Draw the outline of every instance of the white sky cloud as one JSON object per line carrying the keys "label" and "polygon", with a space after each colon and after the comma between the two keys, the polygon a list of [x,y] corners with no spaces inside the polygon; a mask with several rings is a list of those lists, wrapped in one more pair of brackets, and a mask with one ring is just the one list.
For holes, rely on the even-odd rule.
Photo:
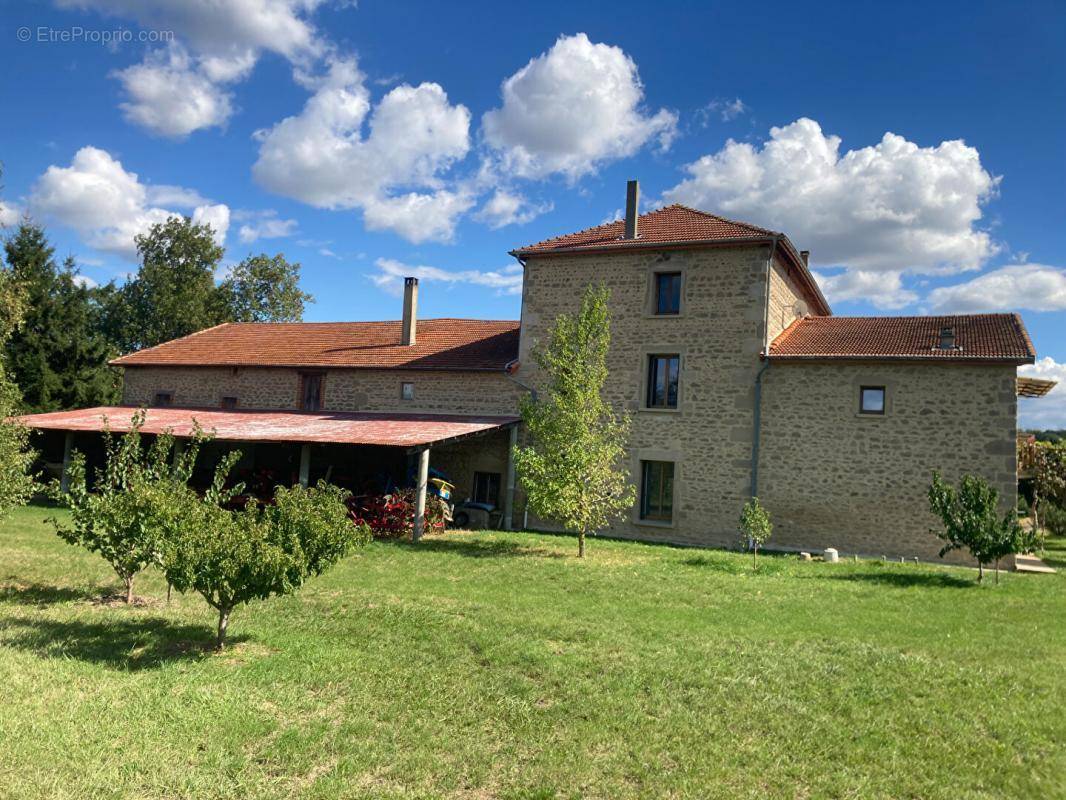
{"label": "white sky cloud", "polygon": [[[103,149],[87,146],[77,152],[68,167],[50,166],[38,179],[31,192],[30,207],[35,211],[51,217],[79,232],[90,246],[136,260],[135,235],[146,232],[152,224],[164,221],[178,212],[151,204],[149,187],[142,184],[136,174],[125,170],[120,162]],[[219,243],[223,243],[229,224],[229,207],[223,204],[205,202],[190,209],[193,221],[211,223]],[[163,194],[170,192],[170,199],[204,199],[190,191],[168,186]]]}
{"label": "white sky cloud", "polygon": [[176,138],[182,138],[197,130],[225,125],[233,112],[232,96],[221,84],[213,81],[182,47],[175,45],[148,55],[143,62],[114,73],[123,85],[129,100],[119,104],[127,120],[161,136]]}
{"label": "white sky cloud", "polygon": [[[299,226],[296,219],[279,219],[274,211],[268,211],[251,215],[249,221],[239,227],[239,238],[242,243],[248,244],[260,239],[282,238],[293,235]],[[245,218],[248,215],[240,215]]]}
{"label": "white sky cloud", "polygon": [[451,271],[431,266],[411,265],[392,259],[380,258],[374,263],[378,271],[368,276],[379,287],[393,294],[402,294],[404,277],[415,277],[424,282],[435,282],[453,285],[464,284],[486,287],[497,290],[497,294],[516,295],[521,294],[523,273],[521,265],[516,263],[506,266],[499,270],[482,271],[470,270]]}
{"label": "white sky cloud", "polygon": [[893,310],[900,309],[917,301],[919,295],[903,287],[901,272],[896,272],[853,270],[846,270],[837,274],[829,275],[815,272],[815,277],[830,303],[848,301],[865,300],[880,309]]}
{"label": "white sky cloud", "polygon": [[20,208],[16,205],[6,201],[0,200],[0,227],[6,227],[18,224],[22,213]]}
{"label": "white sky cloud", "polygon": [[1051,266],[1033,263],[1027,263],[1002,267],[983,274],[969,281],[950,286],[935,288],[929,295],[929,302],[937,312],[971,312],[1001,310],[1066,311],[1066,270]]}
{"label": "white sky cloud", "polygon": [[715,116],[724,122],[729,122],[748,112],[750,108],[737,96],[734,100],[716,99],[704,106],[696,111],[695,118],[701,127],[707,127]]}
{"label": "white sky cloud", "polygon": [[1022,365],[1018,371],[1020,375],[1058,381],[1058,385],[1042,398],[1019,398],[1019,426],[1025,428],[1066,429],[1066,363],[1058,363],[1051,357],[1042,357],[1034,365]]}
{"label": "white sky cloud", "polygon": [[519,193],[500,188],[496,190],[477,213],[474,218],[486,224],[493,229],[497,229],[513,224],[524,224],[553,209],[553,204],[549,202],[543,203],[532,203],[525,197]]}
{"label": "white sky cloud", "polygon": [[895,134],[887,132],[877,145],[840,153],[841,138],[824,134],[817,121],[803,118],[783,127],[770,129],[770,139],[760,147],[731,140],[720,150],[686,166],[689,177],[663,194],[667,202],[679,202],[786,232],[798,246],[812,250],[812,262],[821,266],[846,266],[854,269],[937,273],[976,269],[998,250],[989,233],[978,228],[983,206],[994,194],[999,182],[981,164],[979,152],[961,141],[946,141],[935,147],[921,147]]}
{"label": "white sky cloud", "polygon": [[677,114],[664,108],[651,115],[642,108],[644,93],[635,63],[622,49],[602,43],[592,43],[584,32],[573,36],[561,36],[549,51],[536,57],[502,83],[502,107],[485,113],[482,122],[485,139],[500,155],[503,171],[523,177],[540,178],[559,172],[573,179],[594,170],[599,163],[632,155],[650,141],[657,141],[661,147],[668,147],[676,132]]}
{"label": "white sky cloud", "polygon": [[260,155],[253,167],[254,178],[266,189],[324,209],[361,208],[367,228],[374,230],[392,230],[412,242],[450,240],[457,220],[475,201],[465,191],[443,188],[443,174],[469,151],[469,112],[463,105],[451,105],[444,90],[438,84],[402,85],[390,90],[373,109],[363,76],[353,59],[334,61],[301,112],[260,133]]}
{"label": "white sky cloud", "polygon": [[225,86],[244,79],[252,72],[261,52],[275,52],[300,67],[331,49],[308,19],[323,0],[113,0],[58,0],[59,6],[99,12],[111,16],[133,20],[146,29],[172,31],[176,38],[168,47],[149,52],[143,62],[115,72],[128,97],[121,105],[127,120],[161,136],[181,138],[197,130],[224,125],[233,112],[232,96]]}

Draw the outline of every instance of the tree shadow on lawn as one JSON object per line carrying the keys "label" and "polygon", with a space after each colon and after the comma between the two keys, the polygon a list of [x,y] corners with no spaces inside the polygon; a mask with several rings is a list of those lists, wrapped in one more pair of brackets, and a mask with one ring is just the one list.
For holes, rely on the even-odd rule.
{"label": "tree shadow on lawn", "polygon": [[[911,573],[910,572],[860,572],[840,574],[821,574],[816,577],[833,580],[857,582],[866,582],[900,588],[945,588],[966,589],[978,586],[975,578],[963,578],[949,574],[918,572]],[[989,570],[986,575],[986,580],[995,580]]]}
{"label": "tree shadow on lawn", "polygon": [[560,552],[522,545],[514,542],[473,538],[467,539],[442,539],[424,538],[418,544],[406,539],[387,540],[387,543],[400,548],[416,551],[457,555],[472,558],[501,558],[524,557],[557,559],[568,557]]}
{"label": "tree shadow on lawn", "polygon": [[[155,617],[143,619],[111,620],[101,622],[30,619],[17,619],[0,624],[0,645],[26,650],[44,658],[74,658],[124,671],[134,671],[157,668],[169,662],[195,660],[213,652],[214,637],[206,625],[177,625],[164,618]],[[248,637],[230,636],[227,640],[227,649],[243,641]]]}
{"label": "tree shadow on lawn", "polygon": [[0,586],[0,603],[15,603],[21,605],[35,606],[39,607],[76,601],[81,601],[98,599],[104,591],[101,587],[90,586],[80,587],[58,586],[41,583],[34,583],[26,584],[17,583]]}

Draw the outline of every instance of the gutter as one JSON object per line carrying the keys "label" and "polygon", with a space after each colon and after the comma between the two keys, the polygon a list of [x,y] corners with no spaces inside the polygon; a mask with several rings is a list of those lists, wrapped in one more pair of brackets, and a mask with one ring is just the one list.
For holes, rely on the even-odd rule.
{"label": "gutter", "polygon": [[756,374],[754,385],[753,432],[752,437],[751,476],[750,497],[758,497],[758,470],[761,440],[761,412],[762,384],[764,374],[770,369],[771,363],[769,359],[769,319],[770,309],[771,275],[776,248],[782,235],[778,234],[773,237],[768,255],[766,269],[766,281],[764,305],[765,309],[763,339],[764,346],[761,355],[763,362]]}

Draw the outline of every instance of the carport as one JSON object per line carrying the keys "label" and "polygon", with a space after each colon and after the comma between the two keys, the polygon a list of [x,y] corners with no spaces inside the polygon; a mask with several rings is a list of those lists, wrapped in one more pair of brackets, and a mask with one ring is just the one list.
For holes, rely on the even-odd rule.
{"label": "carport", "polygon": [[[378,412],[311,412],[198,409],[166,407],[146,409],[142,433],[154,435],[170,433],[181,442],[193,436],[197,425],[215,441],[295,445],[299,447],[299,483],[307,487],[313,467],[314,445],[345,445],[388,448],[415,457],[417,497],[414,539],[420,538],[423,532],[426,495],[432,449],[509,430],[511,447],[516,441],[519,418],[511,416],[482,416],[411,414]],[[22,423],[35,430],[65,432],[63,447],[63,478],[64,484],[76,432],[128,432],[137,408],[130,406],[106,406],[79,410],[29,415],[20,418]],[[512,528],[515,481],[513,459],[509,447],[507,458],[506,481],[502,507],[504,528]]]}

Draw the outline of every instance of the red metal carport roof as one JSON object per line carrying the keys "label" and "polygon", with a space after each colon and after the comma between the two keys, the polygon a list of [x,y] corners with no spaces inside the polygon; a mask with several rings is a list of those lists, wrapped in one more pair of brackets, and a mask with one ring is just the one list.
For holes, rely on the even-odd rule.
{"label": "red metal carport roof", "polygon": [[[143,433],[157,434],[169,431],[180,438],[192,436],[195,421],[217,440],[232,441],[354,444],[416,448],[473,436],[516,424],[520,418],[511,416],[469,416],[366,412],[310,412],[171,408],[147,408]],[[136,407],[106,406],[79,410],[28,415],[19,418],[27,427],[44,430],[128,432]]]}

